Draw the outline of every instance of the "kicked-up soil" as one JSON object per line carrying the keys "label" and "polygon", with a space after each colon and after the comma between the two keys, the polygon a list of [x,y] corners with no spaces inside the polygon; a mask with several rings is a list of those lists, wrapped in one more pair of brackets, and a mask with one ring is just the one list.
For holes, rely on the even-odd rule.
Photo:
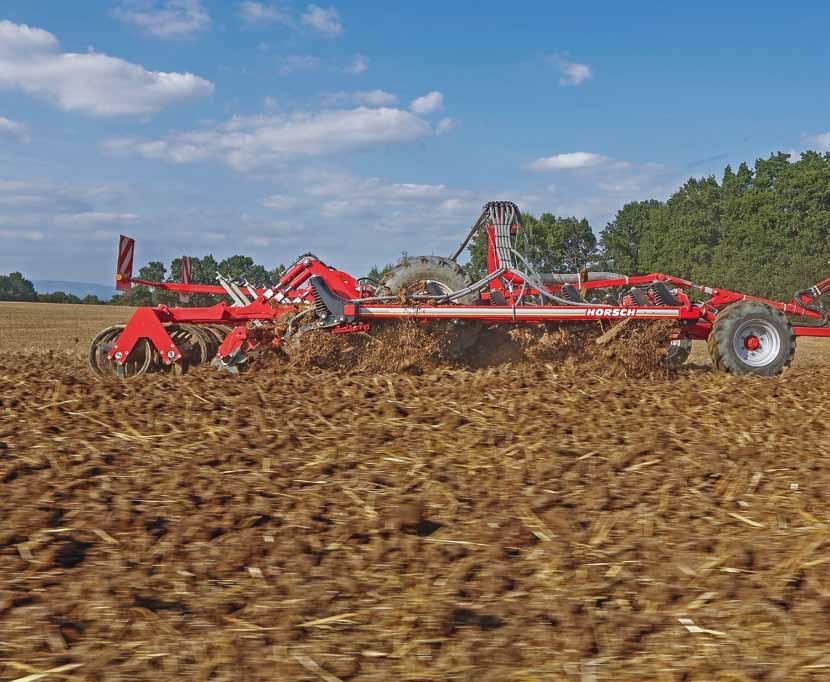
{"label": "kicked-up soil", "polygon": [[20,357],[6,353],[0,367],[0,680],[352,680],[356,682],[451,680],[825,680],[830,674],[830,462],[825,451],[830,429],[824,412],[830,368],[794,368],[778,379],[723,376],[695,366],[674,376],[635,378],[546,361],[476,369],[435,368],[400,372],[304,369],[285,363],[266,364],[235,378],[201,367],[181,377],[148,374],[131,383],[95,382],[78,359],[40,353]]}

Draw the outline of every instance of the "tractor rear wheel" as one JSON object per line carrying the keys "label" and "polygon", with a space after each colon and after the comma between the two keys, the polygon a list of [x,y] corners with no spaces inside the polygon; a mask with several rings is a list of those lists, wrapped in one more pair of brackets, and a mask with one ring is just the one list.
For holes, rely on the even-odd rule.
{"label": "tractor rear wheel", "polygon": [[735,374],[753,374],[761,376],[775,376],[785,370],[792,362],[796,346],[796,340],[790,322],[784,313],[763,302],[748,300],[731,304],[718,314],[708,339],[708,347],[713,366],[718,370]]}

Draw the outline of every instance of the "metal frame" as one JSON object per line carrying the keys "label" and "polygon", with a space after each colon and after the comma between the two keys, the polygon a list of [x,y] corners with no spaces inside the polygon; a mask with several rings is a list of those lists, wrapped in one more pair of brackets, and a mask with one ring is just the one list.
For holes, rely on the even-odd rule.
{"label": "metal frame", "polygon": [[[137,309],[122,332],[108,348],[107,358],[121,368],[142,338],[150,341],[162,365],[182,362],[187,350],[179,347],[169,332],[180,325],[220,325],[231,330],[220,343],[213,362],[231,368],[251,351],[265,345],[278,345],[294,331],[294,318],[314,313],[313,327],[328,328],[335,333],[366,331],[375,320],[401,319],[430,320],[464,319],[491,324],[532,324],[562,322],[616,321],[623,319],[676,319],[682,326],[682,338],[706,339],[719,312],[727,305],[742,300],[759,300],[795,319],[793,330],[796,336],[830,337],[830,322],[818,299],[830,291],[830,277],[800,292],[787,304],[700,284],[662,273],[633,276],[586,272],[545,276],[535,273],[517,247],[526,236],[518,207],[510,202],[490,202],[451,259],[455,260],[479,229],[486,231],[488,241],[487,276],[464,290],[447,295],[422,295],[405,302],[328,265],[309,253],[299,258],[272,287],[264,288],[218,276],[219,285],[149,281],[132,277],[134,241],[122,235],[119,245],[116,285],[121,291],[139,285],[181,294],[209,294],[231,298],[232,304],[221,302],[209,307],[187,308],[164,306]],[[585,300],[600,290],[624,291],[619,304]],[[460,306],[454,300],[477,290],[480,303]],[[672,305],[666,305],[659,292],[669,292]],[[287,330],[277,322],[291,317]],[[700,296],[703,300],[693,302],[691,295]]]}

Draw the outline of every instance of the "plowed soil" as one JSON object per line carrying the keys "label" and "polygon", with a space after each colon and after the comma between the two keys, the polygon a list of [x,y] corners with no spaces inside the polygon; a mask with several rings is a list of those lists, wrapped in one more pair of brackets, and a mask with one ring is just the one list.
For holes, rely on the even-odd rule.
{"label": "plowed soil", "polygon": [[91,338],[104,328],[114,324],[126,323],[135,309],[122,306],[8,302],[0,302],[0,352],[15,353],[46,350],[79,356],[85,355]]}
{"label": "plowed soil", "polygon": [[394,373],[302,370],[275,362],[235,378],[202,367],[180,378],[153,374],[129,383],[95,383],[75,355],[3,353],[0,365],[0,679],[143,680],[613,680],[826,680],[830,674],[830,466],[825,405],[830,371],[820,364],[795,368],[775,380],[717,375],[697,364],[669,378],[624,378],[543,361],[515,366]]}

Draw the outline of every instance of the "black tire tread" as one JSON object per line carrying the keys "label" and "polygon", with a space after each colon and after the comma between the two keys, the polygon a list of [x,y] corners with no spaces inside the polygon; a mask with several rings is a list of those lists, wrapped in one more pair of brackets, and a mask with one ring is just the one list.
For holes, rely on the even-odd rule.
{"label": "black tire tread", "polygon": [[[734,303],[720,311],[716,318],[707,341],[707,345],[712,364],[716,371],[735,374],[756,374],[764,376],[773,376],[781,373],[790,366],[794,358],[796,347],[796,338],[789,320],[783,312],[761,301],[746,300]],[[770,368],[759,368],[760,371],[751,371],[738,362],[731,351],[733,327],[737,320],[751,315],[772,320],[780,324],[785,331],[785,336],[781,342],[786,345],[786,356]]]}
{"label": "black tire tread", "polygon": [[[381,279],[380,287],[393,295],[402,288],[415,281],[429,279],[441,282],[454,292],[469,286],[471,282],[467,273],[458,263],[450,259],[438,256],[418,256],[405,258]],[[458,302],[467,304],[475,302],[478,295],[474,292],[461,298]]]}

